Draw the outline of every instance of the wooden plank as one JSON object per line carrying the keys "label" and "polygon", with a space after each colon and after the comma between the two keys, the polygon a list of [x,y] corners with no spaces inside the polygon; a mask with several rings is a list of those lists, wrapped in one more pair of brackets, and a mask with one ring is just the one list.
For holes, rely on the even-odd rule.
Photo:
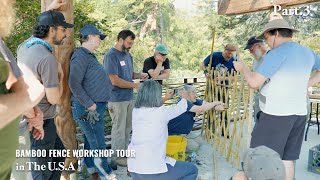
{"label": "wooden plank", "polygon": [[291,6],[295,6],[300,5],[313,3],[320,2],[320,0],[240,0],[219,0],[218,5],[218,14],[221,15],[236,15],[255,12],[272,9],[275,7],[272,5],[278,5],[282,6],[282,8]]}

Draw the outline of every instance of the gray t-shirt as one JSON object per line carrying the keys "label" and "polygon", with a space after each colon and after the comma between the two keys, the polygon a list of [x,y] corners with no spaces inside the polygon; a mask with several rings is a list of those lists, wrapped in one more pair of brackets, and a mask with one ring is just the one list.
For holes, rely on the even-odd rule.
{"label": "gray t-shirt", "polygon": [[108,94],[107,101],[110,102],[119,102],[128,101],[132,100],[133,96],[133,89],[129,88],[122,88],[115,86],[113,86],[109,77],[109,73],[111,75],[117,75],[122,79],[126,81],[132,82],[133,76],[133,59],[130,53],[128,52],[121,52],[114,48],[112,48],[108,51],[107,51],[104,57],[103,64],[107,74],[107,84]]}
{"label": "gray t-shirt", "polygon": [[[25,46],[25,42],[19,46],[17,52],[17,56],[18,62],[26,65],[34,73],[38,80],[42,83],[45,88],[50,88],[59,87],[58,72],[58,63],[53,55],[47,48],[47,47],[41,44],[35,44],[28,48]],[[55,113],[56,109],[56,105],[51,105],[45,95],[38,105],[42,111],[44,115],[44,119],[49,119],[54,118]]]}

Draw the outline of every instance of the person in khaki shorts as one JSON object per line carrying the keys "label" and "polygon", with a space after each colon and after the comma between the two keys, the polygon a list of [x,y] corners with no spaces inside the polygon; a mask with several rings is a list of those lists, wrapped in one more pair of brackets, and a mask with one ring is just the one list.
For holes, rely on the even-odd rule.
{"label": "person in khaki shorts", "polygon": [[[126,150],[129,143],[129,136],[132,128],[133,92],[133,88],[139,89],[141,83],[135,83],[131,80],[136,79],[148,79],[148,73],[133,73],[133,59],[129,51],[133,45],[135,37],[135,35],[132,31],[128,30],[124,30],[119,33],[117,38],[118,42],[114,47],[107,51],[104,57],[103,63],[107,74],[107,84],[108,94],[107,99],[109,112],[112,119],[111,144],[112,149],[116,152],[116,150]],[[126,166],[127,162],[126,158],[115,157],[112,157],[112,162],[113,162],[120,166]]]}

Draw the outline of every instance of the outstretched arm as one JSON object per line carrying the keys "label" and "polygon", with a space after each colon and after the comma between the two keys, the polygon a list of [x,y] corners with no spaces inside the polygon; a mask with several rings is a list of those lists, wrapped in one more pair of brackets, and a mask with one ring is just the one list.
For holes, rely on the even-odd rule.
{"label": "outstretched arm", "polygon": [[201,106],[196,105],[192,106],[192,108],[188,111],[196,113],[201,113],[207,111],[211,109],[219,110],[220,111],[224,110],[224,103],[217,101],[209,103],[204,102]]}

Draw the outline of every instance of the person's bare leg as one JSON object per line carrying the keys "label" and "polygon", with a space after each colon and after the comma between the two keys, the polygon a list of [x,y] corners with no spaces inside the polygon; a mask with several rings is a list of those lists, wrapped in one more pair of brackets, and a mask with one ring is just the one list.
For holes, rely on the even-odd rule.
{"label": "person's bare leg", "polygon": [[284,164],[286,173],[286,180],[293,180],[294,172],[294,165],[293,161],[282,160]]}

